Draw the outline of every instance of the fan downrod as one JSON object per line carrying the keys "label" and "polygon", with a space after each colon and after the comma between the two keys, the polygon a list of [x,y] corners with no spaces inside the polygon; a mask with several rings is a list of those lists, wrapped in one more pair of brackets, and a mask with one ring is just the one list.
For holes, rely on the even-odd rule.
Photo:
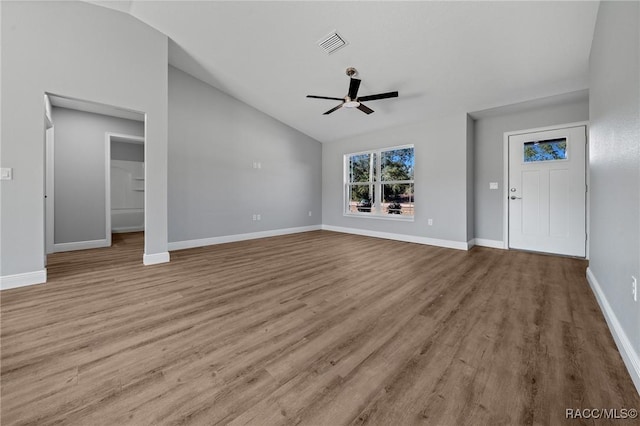
{"label": "fan downrod", "polygon": [[350,77],[351,78],[358,74],[358,71],[353,67],[348,67],[346,70],[346,75]]}

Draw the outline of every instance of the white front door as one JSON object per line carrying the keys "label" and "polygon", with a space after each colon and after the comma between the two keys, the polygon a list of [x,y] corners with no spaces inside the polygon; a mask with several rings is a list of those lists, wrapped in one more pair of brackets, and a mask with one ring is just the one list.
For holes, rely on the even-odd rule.
{"label": "white front door", "polygon": [[582,257],[586,256],[586,183],[585,179],[586,125],[569,128],[514,135],[509,136],[508,143],[509,157],[508,208],[509,213],[508,238],[510,248]]}

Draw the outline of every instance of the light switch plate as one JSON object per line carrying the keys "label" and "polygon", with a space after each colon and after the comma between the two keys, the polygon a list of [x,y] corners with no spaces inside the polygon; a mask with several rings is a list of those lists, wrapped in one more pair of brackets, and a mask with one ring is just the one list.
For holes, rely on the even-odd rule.
{"label": "light switch plate", "polygon": [[0,171],[0,179],[3,180],[12,180],[12,168],[1,168]]}
{"label": "light switch plate", "polygon": [[490,182],[489,185],[489,189],[492,190],[497,190],[498,188],[498,182]]}

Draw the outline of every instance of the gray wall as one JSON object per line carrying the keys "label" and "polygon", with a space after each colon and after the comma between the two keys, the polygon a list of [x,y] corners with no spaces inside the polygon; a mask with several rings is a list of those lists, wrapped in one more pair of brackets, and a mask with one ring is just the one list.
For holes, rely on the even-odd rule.
{"label": "gray wall", "polygon": [[[169,67],[169,241],[174,242],[321,224],[321,168],[322,148],[319,142],[173,67]],[[252,214],[261,214],[261,221],[252,221]],[[253,162],[261,162],[261,169],[253,169]]]}
{"label": "gray wall", "polygon": [[62,243],[88,241],[105,239],[105,208],[105,132],[121,133],[136,136],[144,136],[144,123],[120,118],[54,107],[52,111],[55,147],[54,151],[55,213],[54,243]]}
{"label": "gray wall", "polygon": [[[640,278],[640,134],[640,50],[639,37],[640,5],[636,2],[601,2],[599,9],[590,59],[590,153],[589,157],[591,197],[590,208],[590,269],[600,285],[609,304],[636,352],[636,358],[640,353],[640,302],[634,302],[631,296],[631,275]],[[640,382],[635,384],[640,388]]]}
{"label": "gray wall", "polygon": [[146,130],[147,198],[148,215],[145,253],[150,254],[167,252],[167,219],[166,186],[167,150],[167,37],[132,17],[119,12],[82,2],[1,2],[2,74],[1,118],[2,126],[1,133],[2,167],[14,168],[14,180],[0,182],[2,194],[0,243],[2,247],[1,272],[2,276],[40,271],[44,270],[44,171],[43,96],[45,92],[92,101],[147,113]]}
{"label": "gray wall", "polygon": [[[536,101],[528,102],[484,112],[474,113],[477,118],[475,124],[475,160],[474,164],[475,182],[475,238],[503,241],[503,225],[504,221],[503,200],[503,194],[505,182],[503,178],[504,158],[504,133],[507,132],[589,120],[588,100],[586,95],[564,99],[556,98],[547,98],[544,102]],[[499,182],[499,190],[489,190],[489,182]]]}
{"label": "gray wall", "polygon": [[[446,240],[467,243],[467,194],[466,190],[467,168],[466,154],[467,140],[467,114],[461,113],[456,115],[445,117],[431,117],[423,123],[393,128],[323,144],[322,200],[323,204],[323,223],[327,225]],[[397,146],[406,144],[415,144],[415,222],[409,222],[344,216],[343,195],[343,158],[345,154],[366,150]],[[433,219],[433,226],[427,226],[428,217]]]}
{"label": "gray wall", "polygon": [[[131,143],[115,141],[111,143],[111,159],[118,160],[144,162],[144,144],[138,143]],[[143,134],[143,123],[140,123]]]}

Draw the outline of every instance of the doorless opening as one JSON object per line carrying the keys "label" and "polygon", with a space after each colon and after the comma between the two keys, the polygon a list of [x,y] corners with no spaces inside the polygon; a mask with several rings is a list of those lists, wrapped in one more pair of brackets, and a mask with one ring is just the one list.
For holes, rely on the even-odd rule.
{"label": "doorless opening", "polygon": [[[108,105],[51,94],[45,94],[45,112],[50,119],[50,128],[45,131],[45,169],[45,241],[46,253],[111,246],[111,186],[110,182],[111,168],[111,140],[136,147],[140,154],[136,160],[140,167],[136,172],[137,198],[138,217],[143,218],[146,201],[144,171],[145,114]],[[144,230],[144,220],[136,225],[136,230]]]}

